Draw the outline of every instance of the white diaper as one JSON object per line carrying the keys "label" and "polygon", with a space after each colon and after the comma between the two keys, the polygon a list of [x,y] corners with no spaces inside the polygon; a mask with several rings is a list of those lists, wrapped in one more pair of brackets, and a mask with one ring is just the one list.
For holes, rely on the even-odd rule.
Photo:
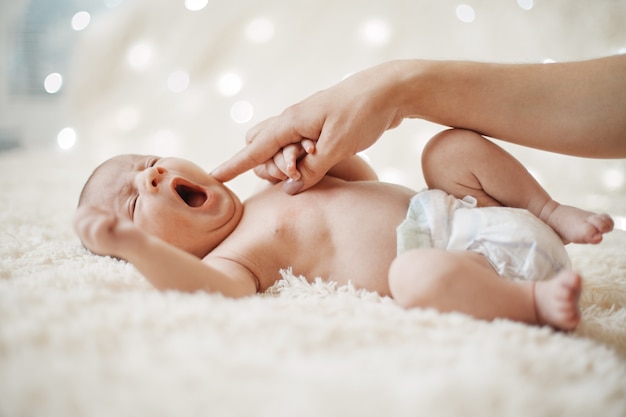
{"label": "white diaper", "polygon": [[439,190],[428,190],[413,196],[405,221],[397,227],[398,254],[410,249],[433,247],[451,250],[467,250],[483,254],[501,276],[511,279],[540,280],[548,279],[564,268],[570,268],[570,260],[561,239],[550,227],[526,210],[504,207],[476,207],[476,200],[469,196],[460,200]]}

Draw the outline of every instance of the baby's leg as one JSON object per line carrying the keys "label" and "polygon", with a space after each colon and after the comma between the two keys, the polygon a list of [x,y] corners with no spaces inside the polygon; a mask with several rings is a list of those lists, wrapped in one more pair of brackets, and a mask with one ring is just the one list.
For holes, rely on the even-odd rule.
{"label": "baby's leg", "polygon": [[613,229],[613,222],[609,215],[594,213],[557,203],[550,196],[530,174],[521,163],[503,149],[475,132],[458,129],[451,129],[436,135],[425,147],[422,157],[422,166],[426,182],[430,188],[439,188],[458,198],[471,195],[477,199],[479,206],[495,206],[500,205],[527,209],[555,230],[561,237],[565,243],[599,243],[602,239],[602,235]]}
{"label": "baby's leg", "polygon": [[434,308],[442,312],[450,312],[454,311],[468,314],[479,319],[490,320],[502,318],[533,324],[547,324],[560,330],[570,330],[575,328],[579,320],[578,300],[581,288],[581,279],[577,274],[570,272],[563,272],[552,280],[540,282],[521,282],[511,281],[501,278],[482,255],[472,252],[452,252],[439,249],[417,249],[405,252],[394,261],[389,271],[389,282],[392,295],[400,305],[406,308],[417,307]]}

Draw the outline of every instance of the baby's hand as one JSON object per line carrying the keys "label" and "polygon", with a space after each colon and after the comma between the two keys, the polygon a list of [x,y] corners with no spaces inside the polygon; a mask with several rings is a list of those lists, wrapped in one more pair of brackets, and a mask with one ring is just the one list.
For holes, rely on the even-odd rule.
{"label": "baby's hand", "polygon": [[272,158],[264,163],[254,168],[255,174],[259,177],[274,183],[289,179],[296,181],[300,179],[301,175],[297,168],[297,162],[303,155],[315,153],[315,142],[304,138],[300,143],[287,145]]}
{"label": "baby's hand", "polygon": [[79,237],[87,249],[98,255],[106,255],[124,258],[125,251],[142,236],[142,232],[129,220],[125,219],[121,219],[111,212],[92,206],[86,206],[78,209],[74,219],[74,228]]}

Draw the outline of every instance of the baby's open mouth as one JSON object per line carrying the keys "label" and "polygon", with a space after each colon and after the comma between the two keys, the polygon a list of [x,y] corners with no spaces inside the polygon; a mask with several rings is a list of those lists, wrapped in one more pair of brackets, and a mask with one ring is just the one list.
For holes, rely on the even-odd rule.
{"label": "baby's open mouth", "polygon": [[200,207],[205,203],[207,199],[207,195],[202,189],[183,184],[178,184],[175,188],[176,191],[181,198],[188,206],[193,207]]}

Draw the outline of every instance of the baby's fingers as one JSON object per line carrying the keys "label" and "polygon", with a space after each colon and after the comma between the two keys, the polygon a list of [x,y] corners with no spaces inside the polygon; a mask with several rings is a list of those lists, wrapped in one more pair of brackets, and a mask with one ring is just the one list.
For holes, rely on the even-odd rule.
{"label": "baby's fingers", "polygon": [[116,221],[116,216],[109,212],[90,206],[84,206],[77,210],[74,220],[74,228],[81,238],[91,236],[95,233],[101,233],[103,230],[112,229]]}
{"label": "baby's fingers", "polygon": [[305,150],[307,154],[314,154],[316,150],[315,141],[308,139],[304,138],[306,139],[302,139],[301,144],[302,148]]}
{"label": "baby's fingers", "polygon": [[302,146],[299,144],[292,144],[284,147],[282,151],[275,155],[274,160],[275,164],[286,176],[294,180],[298,180],[300,178],[300,174],[297,170],[297,163],[298,159],[304,152]]}
{"label": "baby's fingers", "polygon": [[84,245],[90,250],[95,253],[103,255],[114,255],[112,252],[115,245],[115,231],[118,223],[118,219],[113,213],[99,209],[95,207],[81,207],[77,212],[74,219],[74,227],[76,232]]}

